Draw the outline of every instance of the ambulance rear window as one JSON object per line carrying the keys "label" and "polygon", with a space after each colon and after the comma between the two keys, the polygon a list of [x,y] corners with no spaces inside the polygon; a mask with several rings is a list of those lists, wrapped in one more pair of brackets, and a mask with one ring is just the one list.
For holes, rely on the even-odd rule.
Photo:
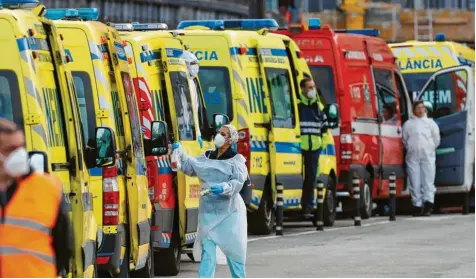
{"label": "ambulance rear window", "polygon": [[14,72],[5,70],[0,70],[0,118],[5,118],[10,120],[18,124],[21,129],[23,129],[23,120],[19,90],[19,88],[16,74]]}
{"label": "ambulance rear window", "polygon": [[192,104],[187,75],[185,72],[176,72],[170,72],[170,76],[173,90],[173,94],[174,98],[175,108],[177,115],[176,119],[177,119],[179,131],[179,136],[180,140],[195,140],[195,124]]}
{"label": "ambulance rear window", "polygon": [[232,98],[229,73],[227,68],[223,67],[201,66],[198,74],[200,83],[207,109],[208,119],[209,123],[213,123],[213,114],[222,114],[227,115],[230,119],[230,121],[233,120],[233,115],[232,106],[233,102]]}
{"label": "ambulance rear window", "polygon": [[90,142],[94,141],[95,137],[96,121],[96,116],[93,99],[92,89],[91,84],[91,80],[87,72],[72,71],[74,85],[76,90],[81,118],[81,122],[83,129],[83,139],[86,145]]}
{"label": "ambulance rear window", "polygon": [[413,101],[417,98],[419,90],[421,90],[433,73],[429,72],[430,73],[411,73],[403,74],[403,77],[405,81],[407,88],[408,91]]}
{"label": "ambulance rear window", "polygon": [[139,114],[132,82],[129,73],[121,72],[121,75],[125,93],[129,115],[130,124],[131,126],[132,138],[134,149],[134,153],[136,158],[141,158],[143,155],[143,144],[141,138],[142,131],[139,119]]}
{"label": "ambulance rear window", "polygon": [[267,83],[270,91],[273,115],[273,126],[281,128],[294,128],[295,121],[294,117],[292,99],[291,87],[288,70],[284,69],[267,68],[266,73]]}
{"label": "ambulance rear window", "polygon": [[325,104],[329,104],[336,103],[336,96],[334,82],[333,72],[332,67],[328,66],[310,66],[310,70],[317,87],[319,90]]}

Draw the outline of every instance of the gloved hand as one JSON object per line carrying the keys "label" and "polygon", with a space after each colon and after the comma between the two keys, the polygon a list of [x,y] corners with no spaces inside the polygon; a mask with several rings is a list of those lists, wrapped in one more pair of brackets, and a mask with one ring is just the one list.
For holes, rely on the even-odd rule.
{"label": "gloved hand", "polygon": [[212,194],[217,196],[218,195],[222,194],[224,191],[223,186],[221,185],[213,185],[215,186],[211,186],[210,190]]}
{"label": "gloved hand", "polygon": [[179,142],[174,142],[172,145],[172,151],[176,150],[177,149],[181,147],[179,146],[181,146]]}
{"label": "gloved hand", "polygon": [[198,141],[201,149],[202,147],[203,149],[203,141],[201,136],[198,136]]}

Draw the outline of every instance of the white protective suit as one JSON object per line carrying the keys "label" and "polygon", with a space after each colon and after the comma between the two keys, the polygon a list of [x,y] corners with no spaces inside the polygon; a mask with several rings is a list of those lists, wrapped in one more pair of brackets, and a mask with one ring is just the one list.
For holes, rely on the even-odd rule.
{"label": "white protective suit", "polygon": [[408,178],[407,182],[409,186],[413,205],[416,207],[422,207],[425,202],[434,203],[434,196],[436,189],[434,184],[436,171],[435,158],[435,151],[440,143],[440,137],[439,128],[434,121],[426,116],[419,118],[414,115],[403,125],[403,142],[407,152],[406,157],[407,172]]}
{"label": "white protective suit", "polygon": [[[189,86],[192,99],[192,104],[194,115],[195,127],[199,127],[198,119],[199,103],[197,89],[195,84],[194,79],[198,74],[199,68],[198,60],[196,56],[192,53],[188,51],[183,51],[182,57],[185,61],[189,73],[188,78]],[[200,129],[197,129],[197,134],[200,139],[201,137],[201,133]],[[200,142],[201,146],[203,144]],[[201,141],[201,139],[198,140]]]}
{"label": "white protective suit", "polygon": [[230,159],[222,160],[209,159],[203,154],[195,158],[187,156],[180,147],[177,151],[180,155],[181,167],[181,171],[189,176],[198,176],[201,186],[201,191],[215,185],[222,185],[224,192],[217,196],[209,195],[200,197],[199,212],[199,225],[198,232],[193,251],[194,257],[197,261],[201,261],[201,244],[204,239],[209,238],[222,250],[226,257],[241,264],[245,264],[246,260],[247,238],[247,218],[246,207],[239,193],[247,177],[246,159],[240,153]]}

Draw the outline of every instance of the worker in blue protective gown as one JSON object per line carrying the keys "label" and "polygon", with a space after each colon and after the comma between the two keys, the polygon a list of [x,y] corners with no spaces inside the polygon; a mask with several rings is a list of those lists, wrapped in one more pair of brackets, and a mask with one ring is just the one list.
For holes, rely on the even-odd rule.
{"label": "worker in blue protective gown", "polygon": [[231,146],[238,141],[238,132],[232,125],[223,125],[214,139],[216,150],[210,150],[199,156],[194,158],[188,156],[183,152],[179,143],[174,143],[172,147],[174,151],[179,153],[181,166],[180,170],[190,176],[197,176],[200,181],[202,193],[199,208],[199,225],[198,234],[195,245],[201,248],[201,254],[197,255],[200,259],[199,276],[207,278],[214,277],[217,260],[217,247],[224,253],[233,278],[245,278],[246,251],[247,247],[247,218],[245,205],[239,193],[248,175],[244,157],[232,150]]}

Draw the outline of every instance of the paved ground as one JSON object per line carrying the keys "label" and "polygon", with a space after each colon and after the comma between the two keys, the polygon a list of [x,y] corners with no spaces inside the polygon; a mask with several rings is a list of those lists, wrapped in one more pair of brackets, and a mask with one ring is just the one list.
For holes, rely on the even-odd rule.
{"label": "paved ground", "polygon": [[[355,229],[351,220],[339,220],[334,227],[328,228],[323,232],[316,232],[311,225],[304,223],[295,223],[285,226],[284,237],[269,236],[265,237],[256,237],[250,236],[248,246],[247,277],[470,277],[475,278],[475,215],[468,215],[454,214],[450,215],[437,215],[429,218],[421,217],[415,218],[398,216],[396,222],[387,222],[388,218],[374,218],[363,221],[363,226]],[[192,262],[184,255],[180,277],[197,277],[198,264]],[[226,266],[218,266],[216,277],[231,277]]]}

